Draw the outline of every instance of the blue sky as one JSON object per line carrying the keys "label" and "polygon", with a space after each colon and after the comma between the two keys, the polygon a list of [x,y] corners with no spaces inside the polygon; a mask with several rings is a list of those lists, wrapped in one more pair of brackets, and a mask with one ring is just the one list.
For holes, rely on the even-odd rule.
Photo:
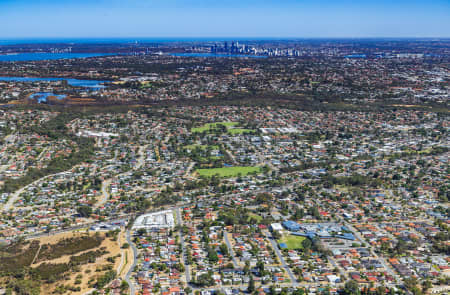
{"label": "blue sky", "polygon": [[336,1],[316,0],[221,0],[52,0],[0,0],[0,38],[81,37],[269,37],[450,37],[450,1],[430,0],[426,1],[408,0],[351,1],[345,0]]}

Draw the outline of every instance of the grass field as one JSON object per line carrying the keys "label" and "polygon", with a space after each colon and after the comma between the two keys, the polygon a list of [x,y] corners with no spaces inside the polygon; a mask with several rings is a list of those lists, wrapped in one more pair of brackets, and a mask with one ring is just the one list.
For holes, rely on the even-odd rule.
{"label": "grass field", "polygon": [[279,238],[278,243],[285,243],[287,246],[289,250],[299,249],[303,249],[302,242],[307,238],[305,237],[290,235],[285,235],[287,236],[283,236],[280,240]]}
{"label": "grass field", "polygon": [[139,87],[141,89],[152,88],[152,86],[153,86],[151,82],[147,81],[144,82],[143,81]]}
{"label": "grass field", "polygon": [[232,129],[228,129],[228,133],[232,134],[233,135],[239,134],[252,133],[255,131],[250,129],[234,128],[230,128]]}
{"label": "grass field", "polygon": [[262,221],[263,217],[259,215],[252,213],[250,213],[248,219],[249,220],[253,218],[254,219],[258,222],[258,223]]}
{"label": "grass field", "polygon": [[203,157],[199,158],[199,160],[204,162],[209,161],[211,161],[223,159],[223,156],[211,156],[209,157]]}
{"label": "grass field", "polygon": [[237,135],[242,134],[253,133],[256,131],[249,129],[239,128],[235,128],[240,124],[237,122],[219,122],[217,123],[211,123],[203,124],[205,125],[199,127],[193,128],[190,130],[194,133],[198,133],[212,130],[213,129],[218,125],[222,125],[226,127],[228,133],[232,135]]}
{"label": "grass field", "polygon": [[188,145],[184,146],[184,149],[195,150],[193,149],[200,148],[201,150],[205,150],[209,147],[214,150],[218,150],[219,148],[219,146],[215,145],[210,145],[212,146],[204,145],[195,144],[191,145]]}
{"label": "grass field", "polygon": [[236,177],[240,174],[243,176],[247,175],[251,173],[257,172],[257,173],[261,171],[261,167],[251,167],[238,166],[234,167],[213,168],[209,169],[197,169],[196,172],[201,176],[211,177],[212,176],[217,174],[221,177]]}
{"label": "grass field", "polygon": [[230,127],[236,126],[240,123],[236,122],[219,122],[215,123],[209,123],[205,124],[202,126],[194,128],[191,129],[192,132],[201,132],[208,131],[215,128],[218,125],[223,125],[228,129],[230,129]]}

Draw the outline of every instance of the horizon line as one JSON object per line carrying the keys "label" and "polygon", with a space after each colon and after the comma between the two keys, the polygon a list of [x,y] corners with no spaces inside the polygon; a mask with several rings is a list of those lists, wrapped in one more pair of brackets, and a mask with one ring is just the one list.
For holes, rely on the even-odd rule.
{"label": "horizon line", "polygon": [[257,39],[266,40],[285,40],[308,39],[450,39],[450,36],[380,36],[332,36],[321,36],[313,37],[291,36],[282,36],[278,37],[272,36],[201,36],[119,36],[121,37],[115,36],[114,37],[108,36],[96,36],[90,37],[86,36],[50,37],[52,36],[38,37],[4,37],[0,36],[0,40],[41,40],[60,39],[64,40],[73,39],[222,39],[248,39],[259,40]]}

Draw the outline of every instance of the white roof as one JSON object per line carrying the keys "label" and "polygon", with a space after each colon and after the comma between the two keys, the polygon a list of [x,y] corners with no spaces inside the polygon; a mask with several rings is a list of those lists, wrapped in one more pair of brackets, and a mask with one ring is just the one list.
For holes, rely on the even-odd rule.
{"label": "white roof", "polygon": [[275,230],[280,231],[278,230],[283,230],[283,228],[281,224],[279,223],[275,223],[271,224],[272,229]]}

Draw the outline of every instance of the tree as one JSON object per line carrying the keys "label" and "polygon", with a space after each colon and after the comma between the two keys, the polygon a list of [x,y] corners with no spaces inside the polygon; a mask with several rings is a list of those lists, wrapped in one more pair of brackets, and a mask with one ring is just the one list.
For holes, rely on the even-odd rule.
{"label": "tree", "polygon": [[208,260],[212,263],[216,263],[219,259],[217,254],[215,250],[208,246],[207,248],[208,256]]}
{"label": "tree", "polygon": [[247,259],[247,261],[245,261],[245,265],[243,269],[243,270],[245,274],[249,274],[250,272],[250,263]]}
{"label": "tree", "polygon": [[311,249],[312,245],[312,244],[311,240],[307,238],[308,239],[304,239],[302,242],[302,246],[305,252],[307,252]]}
{"label": "tree", "polygon": [[418,282],[417,278],[411,277],[409,277],[404,280],[404,284],[405,288],[412,292],[415,295],[421,295],[422,293],[422,292],[418,286]]}
{"label": "tree", "polygon": [[403,254],[406,250],[407,248],[407,244],[404,240],[400,239],[399,239],[394,249],[397,253],[399,255]]}
{"label": "tree", "polygon": [[142,236],[147,232],[145,228],[140,228],[137,230],[137,234],[140,236]]}
{"label": "tree", "polygon": [[350,280],[345,283],[344,292],[344,294],[349,295],[359,295],[360,293],[359,287],[357,282],[353,280]]}
{"label": "tree", "polygon": [[293,291],[292,295],[301,295],[305,294],[305,293],[304,289],[297,289]]}
{"label": "tree", "polygon": [[79,206],[77,209],[77,211],[81,216],[82,217],[89,217],[92,213],[92,207],[84,205],[83,206]]}
{"label": "tree", "polygon": [[106,272],[103,276],[99,277],[95,285],[96,288],[102,288],[105,286],[114,279],[117,275],[116,271],[112,270]]}
{"label": "tree", "polygon": [[427,280],[423,281],[422,286],[422,290],[425,294],[432,286],[432,282],[429,279],[425,279]]}
{"label": "tree", "polygon": [[259,260],[256,265],[261,276],[264,276],[265,270],[265,266],[263,261]]}
{"label": "tree", "polygon": [[197,278],[196,283],[197,285],[202,286],[212,286],[215,284],[214,280],[212,276],[212,272],[210,271],[207,273],[202,274]]}
{"label": "tree", "polygon": [[121,283],[120,289],[122,290],[120,291],[124,291],[128,290],[129,286],[130,285],[126,282],[128,281],[123,280]]}
{"label": "tree", "polygon": [[304,210],[302,207],[301,209],[297,209],[294,215],[295,219],[297,219],[298,220],[303,218],[304,216]]}
{"label": "tree", "polygon": [[226,244],[222,243],[220,246],[220,250],[224,256],[228,256],[229,255],[228,250],[228,246],[227,248]]}
{"label": "tree", "polygon": [[273,231],[272,235],[274,239],[278,239],[277,240],[281,238],[281,234],[277,231]]}
{"label": "tree", "polygon": [[255,283],[253,277],[254,276],[250,276],[250,279],[247,290],[249,293],[253,293],[255,290]]}
{"label": "tree", "polygon": [[274,285],[271,285],[269,288],[269,294],[274,295],[276,294],[276,289]]}

